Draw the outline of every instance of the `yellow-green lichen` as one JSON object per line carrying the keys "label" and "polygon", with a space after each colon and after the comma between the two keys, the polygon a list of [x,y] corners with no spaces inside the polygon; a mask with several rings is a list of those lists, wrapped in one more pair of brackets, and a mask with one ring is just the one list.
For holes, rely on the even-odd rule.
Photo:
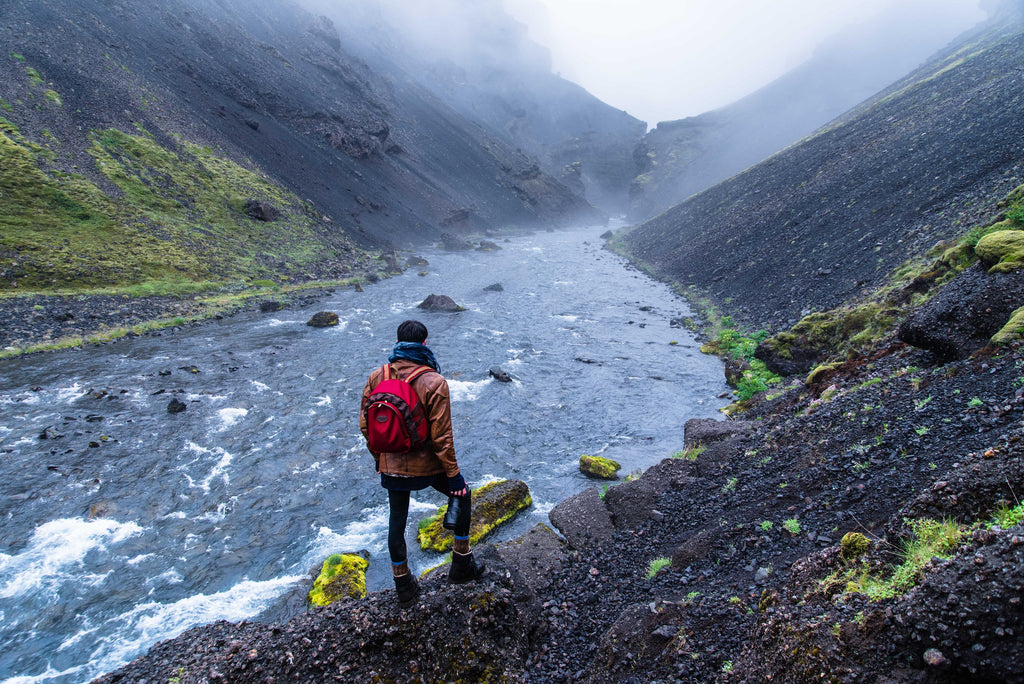
{"label": "yellow-green lichen", "polygon": [[844,559],[851,560],[858,557],[866,552],[870,546],[870,541],[863,534],[856,532],[847,532],[840,541],[841,554]]}
{"label": "yellow-green lichen", "polygon": [[333,554],[324,561],[321,570],[308,594],[308,600],[312,605],[325,606],[344,597],[361,598],[367,595],[366,580],[367,560],[358,554]]}
{"label": "yellow-green lichen", "polygon": [[975,247],[975,251],[981,260],[990,267],[989,273],[1009,272],[1024,267],[1024,230],[1008,229],[990,233],[981,238]]}
{"label": "yellow-green lichen", "polygon": [[998,346],[1007,345],[1019,340],[1024,339],[1024,306],[1014,311],[1011,315],[1007,323],[990,340],[992,344]]}
{"label": "yellow-green lichen", "polygon": [[[511,519],[522,510],[532,505],[532,498],[527,483],[517,480],[500,480],[492,482],[472,491],[472,511],[470,531],[470,543],[474,545],[498,527]],[[417,539],[423,549],[440,552],[451,551],[453,539],[452,532],[443,528],[442,523],[448,505],[439,508],[437,513],[421,521],[418,526]]]}
{"label": "yellow-green lichen", "polygon": [[612,480],[618,479],[618,472],[622,465],[611,459],[599,456],[592,456],[584,454],[579,458],[579,469],[585,475],[592,478]]}

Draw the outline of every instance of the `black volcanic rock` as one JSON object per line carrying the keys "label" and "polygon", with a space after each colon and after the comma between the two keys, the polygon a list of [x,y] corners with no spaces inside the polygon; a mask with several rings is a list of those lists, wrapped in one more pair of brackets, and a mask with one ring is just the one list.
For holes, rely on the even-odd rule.
{"label": "black volcanic rock", "polygon": [[307,322],[307,326],[323,328],[326,327],[332,327],[339,324],[339,317],[337,313],[333,312],[322,311],[314,314]]}
{"label": "black volcanic rock", "polygon": [[814,135],[738,175],[695,196],[635,229],[624,238],[628,249],[663,277],[691,285],[746,325],[778,329],[792,325],[809,311],[833,309],[864,289],[878,284],[912,254],[921,254],[940,241],[952,239],[994,214],[995,203],[1024,181],[1024,150],[1019,143],[1020,107],[1024,105],[1018,75],[1024,67],[1024,31],[1019,23],[988,26],[961,39],[903,80]]}
{"label": "black volcanic rock", "polygon": [[[273,180],[307,201],[312,214],[330,219],[334,229],[366,245],[403,244],[433,240],[447,217],[473,206],[472,218],[457,229],[478,231],[510,225],[541,226],[602,219],[603,215],[547,173],[524,183],[520,173],[536,164],[495,129],[483,129],[411,79],[380,73],[350,53],[338,34],[341,24],[313,16],[290,0],[226,0],[222,2],[110,3],[98,0],[5,3],[0,33],[5,52],[25,59],[0,59],[0,81],[5,84],[4,101],[40,101],[47,89],[62,103],[51,107],[18,106],[2,113],[29,140],[46,142],[45,130],[61,142],[55,147],[56,167],[72,169],[106,188],[107,182],[88,153],[90,131],[114,129],[135,134],[138,126],[171,152],[186,154],[186,142],[206,146]],[[46,89],[38,88],[26,75],[29,67],[45,81]],[[107,60],[120,66],[114,73],[96,67]]]}
{"label": "black volcanic rock", "polygon": [[943,359],[962,359],[988,344],[991,337],[1004,326],[1013,312],[1024,305],[1024,270],[989,274],[984,264],[976,264],[946,284],[934,298],[911,315],[898,327],[898,338],[904,342],[933,352]]}
{"label": "black volcanic rock", "polygon": [[433,312],[451,313],[463,311],[466,309],[459,305],[450,297],[446,295],[441,295],[431,294],[416,307],[418,308]]}

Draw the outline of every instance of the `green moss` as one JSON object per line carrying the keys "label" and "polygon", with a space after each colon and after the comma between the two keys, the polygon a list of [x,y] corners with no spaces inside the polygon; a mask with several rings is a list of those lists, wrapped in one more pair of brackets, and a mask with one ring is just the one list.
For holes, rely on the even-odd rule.
{"label": "green moss", "polygon": [[841,553],[842,557],[847,560],[852,560],[864,554],[870,548],[870,541],[863,534],[856,532],[848,532],[843,537],[840,543]]}
{"label": "green moss", "polygon": [[647,579],[651,579],[657,575],[662,570],[671,566],[671,558],[663,557],[652,560],[649,565],[647,570],[646,577]]}
{"label": "green moss", "polygon": [[613,460],[598,456],[591,456],[584,454],[579,458],[579,468],[582,473],[593,478],[613,480],[618,479],[618,472],[622,465]]}
{"label": "green moss", "polygon": [[34,85],[40,85],[44,83],[44,80],[38,71],[32,67],[26,66],[25,69],[30,81]]}
{"label": "green moss", "polygon": [[990,266],[989,273],[1014,271],[1024,266],[1024,231],[1016,229],[1006,229],[990,233],[981,238],[975,246],[975,251],[981,260]]}
{"label": "green moss", "polygon": [[1005,325],[991,339],[991,343],[998,346],[1007,345],[1019,340],[1024,339],[1024,306],[1014,311]]}
{"label": "green moss", "polygon": [[[501,525],[510,520],[521,511],[532,505],[532,498],[527,485],[520,480],[500,480],[492,482],[472,491],[472,515],[470,531],[470,543],[474,545]],[[447,504],[439,508],[436,514],[420,521],[418,525],[417,540],[423,549],[441,552],[451,551],[453,537],[451,532],[443,528],[442,523]]]}
{"label": "green moss", "polygon": [[324,561],[321,570],[308,594],[308,600],[312,605],[325,606],[343,597],[364,598],[367,592],[365,575],[369,562],[358,554],[333,554]]}
{"label": "green moss", "polygon": [[[233,282],[305,273],[310,265],[330,258],[354,262],[366,257],[335,229],[321,227],[302,201],[259,175],[186,140],[176,150],[161,145],[148,134],[130,135],[117,130],[93,131],[89,150],[99,169],[122,193],[114,199],[83,177],[45,170],[54,153],[25,139],[11,123],[0,120],[0,189],[4,198],[4,212],[0,213],[0,248],[13,255],[0,289],[17,284],[18,291],[68,289],[75,291],[112,286],[126,287],[153,282],[167,288],[198,282]],[[244,215],[244,196],[272,203],[282,214],[273,224],[263,224]]]}
{"label": "green moss", "polygon": [[961,540],[963,531],[957,523],[951,520],[939,521],[924,519],[922,520],[908,521],[914,536],[912,540],[904,544],[900,554],[902,561],[888,578],[876,576],[865,569],[852,584],[856,592],[863,593],[873,600],[882,600],[901,595],[910,590],[917,582],[921,571],[932,558],[949,558]]}

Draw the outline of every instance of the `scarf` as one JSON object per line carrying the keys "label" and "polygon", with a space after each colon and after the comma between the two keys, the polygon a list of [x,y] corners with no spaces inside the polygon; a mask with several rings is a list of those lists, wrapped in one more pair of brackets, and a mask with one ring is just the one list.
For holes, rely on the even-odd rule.
{"label": "scarf", "polygon": [[392,363],[398,360],[408,360],[423,365],[428,366],[439,372],[439,366],[431,350],[425,345],[421,343],[409,342],[397,342],[388,361]]}

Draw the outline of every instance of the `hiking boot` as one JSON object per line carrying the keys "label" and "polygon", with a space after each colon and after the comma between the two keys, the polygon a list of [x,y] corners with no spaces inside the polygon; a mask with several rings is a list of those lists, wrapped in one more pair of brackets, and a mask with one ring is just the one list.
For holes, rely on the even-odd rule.
{"label": "hiking boot", "polygon": [[403,608],[407,608],[414,604],[420,592],[420,588],[416,579],[410,572],[399,576],[395,576],[394,579],[399,606]]}
{"label": "hiking boot", "polygon": [[450,584],[460,584],[479,579],[486,569],[484,563],[475,560],[472,553],[462,554],[453,552],[451,566],[449,574],[449,580]]}

